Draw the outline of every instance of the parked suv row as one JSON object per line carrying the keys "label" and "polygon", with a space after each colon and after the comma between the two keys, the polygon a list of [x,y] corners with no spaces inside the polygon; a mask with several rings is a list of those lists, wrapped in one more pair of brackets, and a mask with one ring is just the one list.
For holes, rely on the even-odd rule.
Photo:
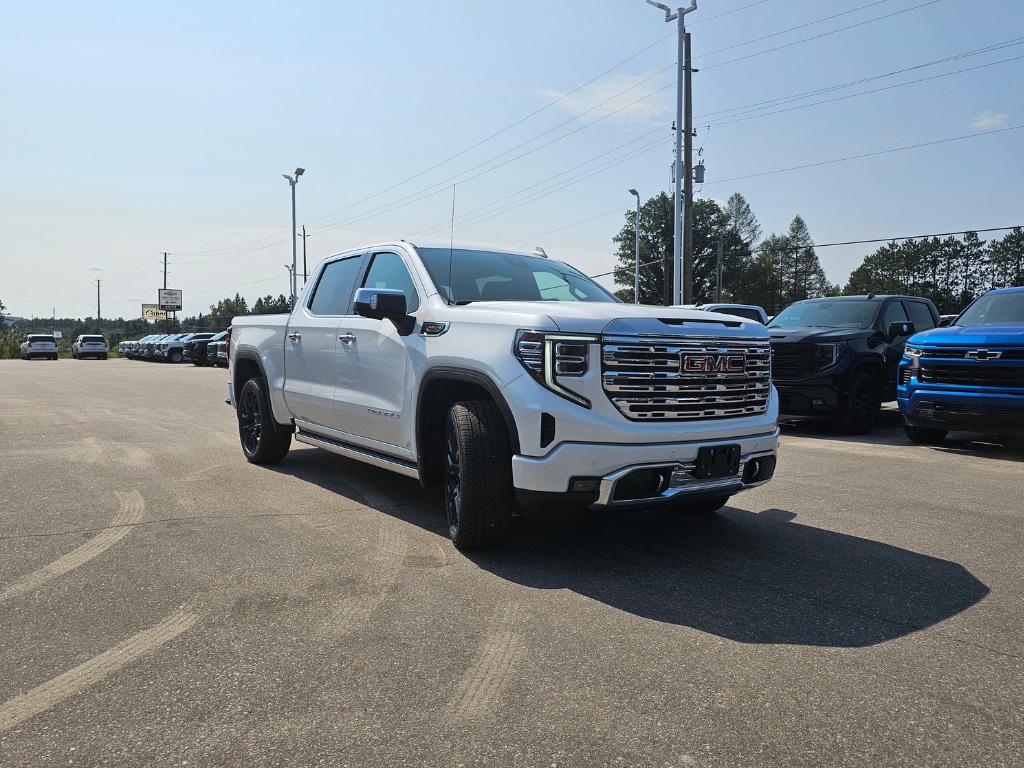
{"label": "parked suv row", "polygon": [[118,349],[119,356],[134,360],[153,360],[172,363],[179,363],[190,359],[195,365],[227,365],[226,355],[218,360],[216,344],[226,335],[222,332],[218,334],[208,333],[186,334],[151,334],[140,339],[121,342]]}

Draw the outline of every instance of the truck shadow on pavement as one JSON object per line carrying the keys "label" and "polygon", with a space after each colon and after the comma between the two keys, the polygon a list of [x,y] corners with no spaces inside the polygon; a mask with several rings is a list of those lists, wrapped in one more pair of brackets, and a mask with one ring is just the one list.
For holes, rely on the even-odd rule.
{"label": "truck shadow on pavement", "polygon": [[[641,618],[688,627],[737,642],[850,648],[875,645],[931,627],[958,614],[982,600],[990,589],[959,564],[875,541],[800,524],[793,513],[773,508],[755,513],[728,506],[719,513],[698,517],[667,510],[622,513],[581,520],[545,521],[517,518],[508,543],[496,549],[458,554],[502,579],[533,589],[565,589]],[[416,481],[315,450],[296,452],[274,470],[337,492],[348,475],[371,484],[390,500],[380,511],[444,538],[445,518],[441,494],[422,489]]]}

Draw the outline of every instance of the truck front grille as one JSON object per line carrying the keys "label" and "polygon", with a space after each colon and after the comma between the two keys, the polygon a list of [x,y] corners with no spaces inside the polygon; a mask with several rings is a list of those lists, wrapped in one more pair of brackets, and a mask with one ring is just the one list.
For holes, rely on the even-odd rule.
{"label": "truck front grille", "polygon": [[602,382],[605,393],[625,417],[631,420],[694,420],[757,415],[767,411],[771,382],[770,346],[768,341],[740,341],[711,339],[633,338],[605,337],[602,341]]}
{"label": "truck front grille", "polygon": [[1004,388],[1024,388],[1024,366],[1010,366],[984,362],[957,365],[941,364],[922,364],[917,379],[922,383]]}
{"label": "truck front grille", "polygon": [[801,378],[810,372],[814,363],[814,348],[812,343],[781,343],[773,342],[771,346],[772,364],[772,371],[775,378],[783,380]]}

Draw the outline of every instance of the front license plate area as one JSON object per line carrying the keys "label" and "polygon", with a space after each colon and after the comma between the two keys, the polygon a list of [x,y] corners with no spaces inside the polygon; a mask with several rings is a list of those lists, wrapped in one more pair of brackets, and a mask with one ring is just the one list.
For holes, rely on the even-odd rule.
{"label": "front license plate area", "polygon": [[711,479],[737,475],[739,471],[741,448],[737,443],[732,445],[708,446],[699,448],[696,461],[695,474],[698,479]]}

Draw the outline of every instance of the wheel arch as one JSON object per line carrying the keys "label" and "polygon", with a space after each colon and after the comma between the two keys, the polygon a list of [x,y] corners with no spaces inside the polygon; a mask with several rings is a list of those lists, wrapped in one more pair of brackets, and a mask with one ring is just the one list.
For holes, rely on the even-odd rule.
{"label": "wheel arch", "polygon": [[421,376],[417,397],[416,420],[416,445],[421,484],[425,487],[439,480],[442,475],[444,443],[444,422],[451,405],[458,401],[483,399],[495,403],[504,420],[510,437],[512,455],[520,453],[519,434],[513,414],[499,388],[487,375],[470,369],[444,367],[431,369]]}
{"label": "wheel arch", "polygon": [[265,392],[268,406],[271,411],[273,427],[277,430],[283,430],[294,431],[294,426],[287,423],[282,423],[274,412],[273,401],[269,388],[269,381],[262,360],[257,353],[246,350],[241,350],[236,352],[230,368],[231,372],[232,392],[240,394],[242,388],[249,379],[257,378],[261,379]]}

